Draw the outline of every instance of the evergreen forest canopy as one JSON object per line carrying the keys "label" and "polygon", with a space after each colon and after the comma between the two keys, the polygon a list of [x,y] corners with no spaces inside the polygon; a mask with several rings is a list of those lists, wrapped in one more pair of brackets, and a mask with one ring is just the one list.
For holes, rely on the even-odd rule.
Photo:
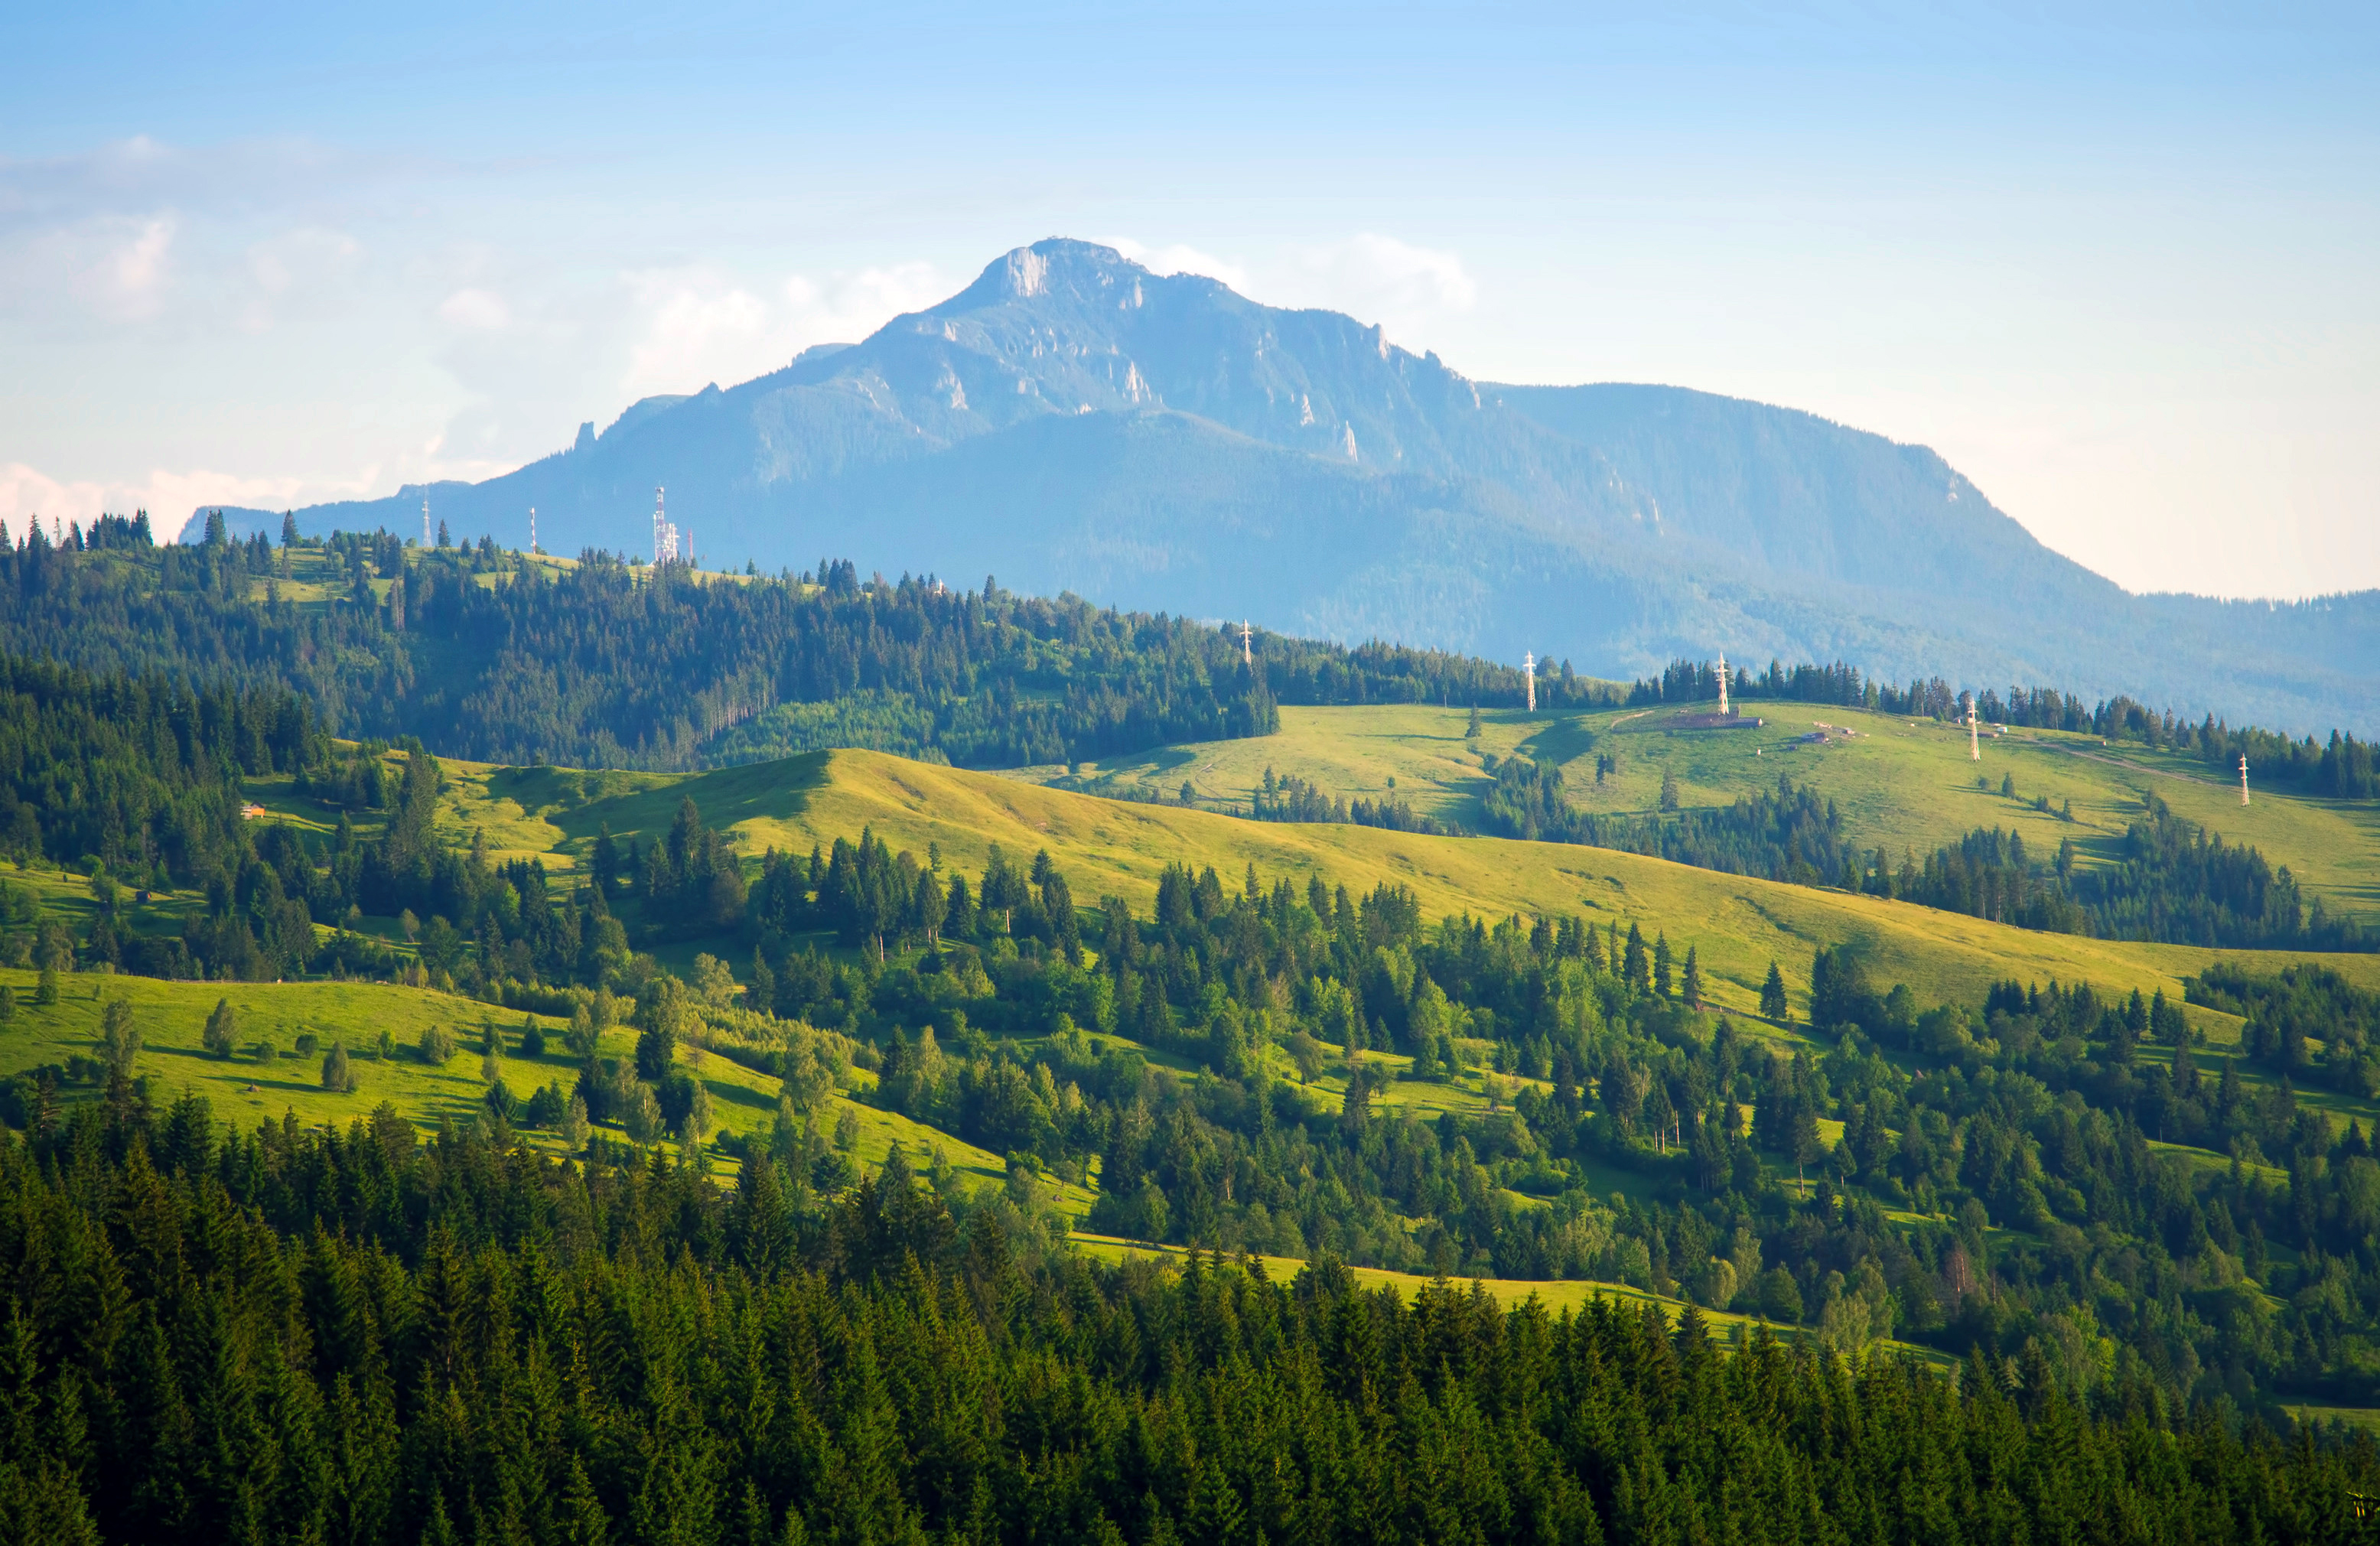
{"label": "evergreen forest canopy", "polygon": [[1007,1198],[968,1199],[920,1182],[899,1158],[836,1199],[820,1199],[758,1158],[726,1188],[690,1166],[540,1159],[482,1129],[446,1130],[426,1145],[386,1107],[346,1130],[225,1132],[195,1097],[162,1108],[82,1106],[70,1125],[26,1142],[0,1131],[1,1537],[18,1541],[634,1542],[1170,1542],[1725,1540],[2328,1541],[2356,1539],[2358,1500],[2380,1486],[2380,1455],[2367,1436],[2291,1445],[2204,1406],[2184,1418],[2141,1380],[2076,1401],[2035,1360],[1999,1368],[1978,1356],[1954,1382],[1890,1357],[1845,1359],[1760,1332],[1724,1349],[1691,1309],[1676,1321],[1602,1302],[1555,1317],[1449,1286],[1367,1295],[1328,1260],[1279,1282],[1252,1261],[1105,1269],[1049,1247]]}
{"label": "evergreen forest canopy", "polygon": [[[107,527],[104,542],[75,533],[55,545],[35,527],[21,546],[0,545],[0,648],[103,669],[303,692],[324,726],[346,736],[417,737],[447,755],[504,763],[677,769],[761,760],[824,747],[856,746],[978,767],[1075,761],[1175,742],[1269,734],[1279,703],[1519,701],[1519,672],[1464,657],[1374,644],[1354,649],[1261,635],[1257,670],[1243,664],[1239,639],[1184,619],[1101,611],[1074,597],[1045,601],[914,578],[862,581],[849,563],[826,561],[801,578],[697,576],[680,566],[628,566],[598,552],[559,570],[493,546],[409,548],[385,532],[271,545],[263,537],[155,548]],[[1606,700],[1611,690],[1564,669],[1541,681],[1540,697],[1574,707]]]}

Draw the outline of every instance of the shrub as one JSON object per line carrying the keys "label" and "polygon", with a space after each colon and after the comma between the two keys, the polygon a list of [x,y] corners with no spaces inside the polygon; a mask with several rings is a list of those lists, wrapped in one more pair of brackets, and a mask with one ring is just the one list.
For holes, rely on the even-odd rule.
{"label": "shrub", "polygon": [[528,1126],[543,1128],[553,1127],[564,1122],[569,1108],[570,1101],[558,1082],[550,1082],[537,1090],[527,1103],[524,1119]]}
{"label": "shrub", "polygon": [[566,1149],[575,1153],[585,1148],[592,1132],[584,1101],[574,1094],[560,1122],[559,1131]]}
{"label": "shrub", "polygon": [[225,998],[220,999],[209,1016],[202,1033],[202,1044],[206,1052],[221,1059],[229,1059],[235,1053],[238,1028],[237,1012]]}
{"label": "shrub", "polygon": [[1798,1325],[1803,1319],[1803,1306],[1801,1292],[1791,1272],[1779,1267],[1771,1269],[1760,1278],[1758,1301],[1761,1313],[1767,1319],[1786,1325]]}
{"label": "shrub", "polygon": [[638,1081],[622,1102],[621,1120],[629,1138],[641,1145],[653,1143],[662,1137],[664,1130],[660,1104],[650,1086]]}
{"label": "shrub", "polygon": [[117,998],[109,1001],[103,1010],[102,1057],[111,1069],[130,1075],[141,1044],[141,1035],[134,1024],[132,1006],[127,999]]}
{"label": "shrub", "polygon": [[422,1062],[434,1067],[445,1065],[455,1054],[457,1050],[456,1038],[449,1028],[432,1025],[423,1029],[417,1044],[417,1052]]}

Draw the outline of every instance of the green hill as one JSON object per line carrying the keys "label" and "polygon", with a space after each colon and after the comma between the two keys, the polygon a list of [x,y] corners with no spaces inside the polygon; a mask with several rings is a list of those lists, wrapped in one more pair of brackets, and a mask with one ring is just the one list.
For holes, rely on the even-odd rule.
{"label": "green hill", "polygon": [[[2229,952],[2027,931],[1912,905],[1574,846],[1254,821],[844,750],[689,775],[446,764],[430,829],[468,860],[474,919],[443,956],[480,997],[444,991],[404,927],[352,916],[384,981],[191,982],[67,970],[47,1004],[25,967],[0,969],[15,1010],[0,1026],[0,1087],[10,1125],[40,1128],[61,1096],[70,1123],[119,1122],[140,1095],[161,1111],[186,1090],[249,1122],[340,1126],[385,1103],[418,1126],[488,1129],[481,1041],[493,1027],[509,1105],[553,1091],[515,1136],[527,1151],[562,1152],[553,1109],[577,1091],[597,1121],[596,1159],[625,1157],[636,1100],[699,1100],[714,1116],[700,1164],[723,1175],[768,1152],[825,1195],[902,1150],[943,1189],[964,1184],[1110,1259],[1198,1243],[1285,1260],[1332,1252],[1393,1284],[1431,1270],[1501,1280],[1620,1283],[1720,1313],[1805,1321],[1841,1347],[1913,1339],[1937,1356],[2040,1345],[2072,1252],[2140,1282],[2095,1289],[2095,1312],[2124,1361],[2190,1355],[2179,1372],[2137,1370],[2179,1399],[2229,1358],[2253,1398],[2360,1408],[2377,1394],[2360,1333],[2312,1374],[2286,1369],[2227,1316],[2221,1294],[2297,1295],[2354,1242],[2374,1103],[2345,1022],[2301,1026],[2302,1090],[2288,1092],[2267,1051],[2245,1056],[2240,1019],[2183,1000],[2186,980],[2220,958],[2264,977],[2293,965],[2338,973],[2336,1003],[2380,987],[2380,957]],[[601,922],[622,944],[590,968],[569,952],[541,982],[504,934],[534,858],[589,942]],[[285,774],[248,780],[265,823],[370,851],[377,819],[350,825]],[[749,889],[727,919],[694,922],[667,869],[711,848],[722,836]],[[11,913],[94,932],[94,887],[36,867],[12,883]],[[117,898],[116,930],[133,937],[221,915],[237,889]],[[1815,960],[1874,985],[1853,1018],[1815,1031]],[[615,849],[651,855],[600,905],[581,882],[607,829]],[[120,1000],[140,1039],[131,1085],[110,1082],[105,1015]],[[1698,971],[1703,1007],[1653,980],[1624,936]],[[2202,1297],[2172,1326],[2141,1309],[2164,1280]],[[567,1053],[569,1016],[594,1007],[626,1019]],[[334,1042],[351,1054],[354,1091],[323,1090],[321,1061]],[[2054,1354],[2080,1390],[2105,1366],[2080,1342]],[[228,1056],[203,1044],[219,999],[239,1018]],[[1791,1013],[1764,1014],[1762,984],[1775,963]],[[2008,1001],[2007,981],[2095,990]],[[1412,735],[1381,740],[1380,760],[1420,757]],[[6,931],[12,961],[58,943]],[[1984,1297],[1970,1272],[1980,1256],[1999,1284]],[[1809,754],[1853,758],[1883,734]],[[2162,1000],[2127,1030],[2126,999]],[[294,865],[287,835],[255,844]],[[2314,1187],[2309,1227],[2289,1198]],[[965,881],[973,911],[943,910]]]}
{"label": "green hill", "polygon": [[[1421,813],[1477,829],[1482,797],[1494,783],[1485,760],[1518,754],[1562,765],[1570,800],[1585,813],[1621,815],[1657,812],[1665,773],[1685,807],[1725,805],[1790,777],[1839,805],[1852,842],[1920,858],[1979,827],[2010,827],[2041,853],[2072,836],[2084,867],[2107,862],[2148,793],[2230,842],[2253,846],[2341,913],[2380,923],[2380,806],[2257,790],[2243,809],[2236,785],[2210,781],[2200,763],[2128,742],[2109,748],[2096,736],[2046,730],[1984,731],[1980,761],[1971,761],[1965,728],[1828,705],[1760,702],[1743,706],[1763,725],[1722,731],[1676,728],[1688,711],[1670,706],[1570,714],[1485,709],[1477,738],[1466,739],[1467,712],[1422,706],[1282,707],[1281,731],[1272,736],[1177,746],[1086,765],[1072,778],[1063,768],[1027,769],[1026,777],[1099,794],[1176,799],[1186,780],[1201,803],[1245,809],[1268,770],[1310,781],[1330,796],[1405,798]],[[1616,759],[1617,769],[1597,779],[1597,757]]]}

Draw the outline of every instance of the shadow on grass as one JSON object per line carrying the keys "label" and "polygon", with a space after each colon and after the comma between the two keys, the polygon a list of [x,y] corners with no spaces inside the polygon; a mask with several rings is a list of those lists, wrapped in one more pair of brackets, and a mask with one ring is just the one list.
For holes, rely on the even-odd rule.
{"label": "shadow on grass", "polygon": [[825,783],[831,752],[818,751],[770,761],[731,768],[598,799],[548,819],[572,841],[591,839],[608,822],[615,837],[666,832],[684,799],[693,799],[705,825],[722,831],[753,819],[788,819],[803,813],[812,794]]}

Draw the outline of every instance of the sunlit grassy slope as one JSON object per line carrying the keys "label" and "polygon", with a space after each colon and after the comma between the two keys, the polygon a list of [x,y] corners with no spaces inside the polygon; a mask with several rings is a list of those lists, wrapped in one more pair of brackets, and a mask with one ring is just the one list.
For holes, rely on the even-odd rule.
{"label": "sunlit grassy slope", "polygon": [[[1360,894],[1382,880],[1412,885],[1428,915],[1579,912],[1600,922],[1639,920],[1698,949],[1718,1002],[1748,1009],[1772,958],[1799,987],[1817,944],[1853,943],[1881,982],[1906,981],[1924,998],[1976,1000],[1995,979],[2088,980],[2106,988],[2178,991],[2180,979],[2223,953],[2192,947],[2128,943],[2035,933],[1900,903],[1711,872],[1608,850],[1493,839],[1423,837],[1350,826],[1258,823],[1196,810],[1099,799],[1002,776],[934,767],[865,751],[834,751],[705,774],[588,804],[555,819],[565,842],[581,843],[604,821],[619,834],[664,829],[682,797],[694,797],[708,822],[729,829],[747,854],[772,846],[802,853],[869,826],[889,842],[978,870],[994,842],[1021,858],[1046,846],[1083,899],[1112,892],[1146,907],[1166,863],[1210,866],[1236,881],[1252,863],[1265,879],[1318,873]],[[2380,984],[2380,957],[2327,957],[2358,980]]]}
{"label": "sunlit grassy slope", "polygon": [[[128,975],[72,974],[62,977],[59,1003],[33,1004],[35,973],[0,969],[0,980],[17,992],[17,1014],[0,1027],[0,1077],[97,1055],[103,1006],[113,998],[129,1000],[143,1041],[135,1072],[150,1078],[155,1098],[169,1101],[186,1090],[207,1098],[217,1116],[243,1126],[292,1114],[303,1126],[345,1126],[386,1100],[421,1128],[470,1120],[484,1109],[480,1046],[485,1024],[498,1025],[508,1051],[501,1074],[523,1100],[549,1081],[571,1089],[578,1068],[559,1041],[563,1021],[533,1016],[549,1033],[547,1053],[532,1060],[517,1052],[524,1014],[440,992],[380,984],[317,982],[285,984],[171,982]],[[899,1115],[839,1097],[819,1120],[831,1132],[847,1109],[858,1119],[855,1158],[874,1169],[899,1141],[918,1163],[937,1149],[953,1167],[988,1181],[1005,1173],[1002,1159]],[[767,1132],[776,1112],[777,1080],[712,1053],[685,1066],[709,1087],[721,1132],[751,1136]],[[202,1050],[202,1027],[219,1001],[230,1002],[239,1021],[236,1054],[224,1060]],[[359,1088],[348,1095],[321,1088],[322,1055],[334,1041],[347,1046]],[[452,1029],[462,1050],[443,1065],[426,1064],[416,1052],[421,1032],[433,1025]],[[617,1027],[603,1036],[601,1053],[622,1059],[633,1054],[635,1031]],[[1060,1203],[1077,1215],[1088,1207],[1088,1194],[1077,1187]],[[90,1086],[69,1086],[60,1092],[67,1100],[90,1098]],[[298,1039],[311,1033],[320,1044],[314,1053],[298,1055]],[[393,1057],[377,1054],[383,1029],[396,1045]],[[552,1145],[552,1134],[524,1133],[529,1142]]]}
{"label": "sunlit grassy slope", "polygon": [[[2197,762],[2130,745],[2103,747],[2096,736],[2018,729],[1983,736],[1981,762],[1971,761],[1964,728],[1820,705],[1755,702],[1743,707],[1764,725],[1719,732],[1674,729],[1675,708],[1530,716],[1516,711],[1485,711],[1476,744],[1466,741],[1467,710],[1423,707],[1284,708],[1278,736],[1174,747],[1088,767],[1082,775],[1093,790],[1147,789],[1176,799],[1186,778],[1201,799],[1244,806],[1268,769],[1313,781],[1332,796],[1403,797],[1419,811],[1474,827],[1489,778],[1481,757],[1522,753],[1562,763],[1572,802],[1597,814],[1654,810],[1665,772],[1676,778],[1683,805],[1723,805],[1789,775],[1838,802],[1854,842],[1921,856],[1978,826],[2010,827],[2049,849],[2071,834],[2088,864],[2105,858],[2152,790],[2176,810],[2234,841],[2255,846],[2336,907],[2380,924],[2380,809],[2256,790],[2251,806]],[[2072,824],[2034,809],[2035,796],[2074,807]],[[1620,770],[1598,785],[1593,774],[1597,753],[1618,757]],[[1033,770],[1039,782],[1062,778],[1064,769]],[[2000,796],[2003,777],[2014,778],[2016,799]],[[1829,726],[1825,745],[1799,740]]]}

